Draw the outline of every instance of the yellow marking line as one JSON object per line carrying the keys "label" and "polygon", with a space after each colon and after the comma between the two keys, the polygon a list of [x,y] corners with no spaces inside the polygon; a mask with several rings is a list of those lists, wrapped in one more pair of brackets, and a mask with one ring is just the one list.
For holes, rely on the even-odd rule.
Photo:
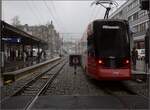
{"label": "yellow marking line", "polygon": [[48,79],[48,76],[43,76],[42,79]]}
{"label": "yellow marking line", "polygon": [[15,80],[17,81],[23,79],[31,75],[36,73],[37,72],[32,72],[30,73],[29,73],[20,77]]}
{"label": "yellow marking line", "polygon": [[8,80],[4,82],[4,84],[8,84],[14,81],[10,80]]}

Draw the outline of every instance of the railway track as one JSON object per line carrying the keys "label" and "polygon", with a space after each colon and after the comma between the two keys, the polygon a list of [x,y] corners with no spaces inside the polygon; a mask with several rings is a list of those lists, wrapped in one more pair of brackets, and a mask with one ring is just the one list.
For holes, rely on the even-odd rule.
{"label": "railway track", "polygon": [[20,79],[14,82],[9,84],[2,88],[1,89],[2,95],[1,93],[1,98],[0,103],[4,100],[8,98],[14,94],[27,84],[34,79],[39,75],[42,74],[47,71],[51,69],[54,65],[58,63],[61,59],[57,59],[59,60],[53,61],[51,63],[38,68],[34,71],[30,70],[32,71],[28,70],[29,74],[30,75],[25,75],[25,78],[24,76]]}
{"label": "railway track", "polygon": [[[78,98],[78,93],[82,93],[79,91],[82,90],[87,91],[87,95],[90,92],[89,89],[97,88],[93,91],[90,93],[95,93],[100,92],[101,96],[106,96],[110,101],[112,98],[112,105],[117,103],[121,105],[116,108],[121,107],[122,107],[126,109],[135,108],[138,106],[138,98],[136,99],[137,94],[129,88],[127,88],[125,83],[117,81],[104,81],[87,80],[85,76],[81,73],[80,75],[79,72],[76,76],[76,80],[75,81],[80,83],[70,83],[73,78],[74,78],[73,72],[73,68],[68,69],[66,62],[66,60],[62,61],[52,69],[44,74],[39,78],[35,81],[25,86],[25,88],[21,91],[15,94],[11,97],[14,97],[7,101],[1,106],[4,108],[11,108],[18,109],[20,108],[26,110],[37,108],[43,109],[40,107],[56,107],[62,104],[69,101],[65,98],[64,102],[57,97],[56,98],[57,101],[55,103],[54,96],[51,101],[51,95],[57,91],[58,91],[58,93],[64,92],[61,90],[65,90],[64,95],[68,94],[66,93],[71,93],[71,97],[74,96],[74,92],[76,97],[73,97],[73,102],[80,105],[80,104],[85,106],[84,101],[81,103],[76,102],[76,99],[81,99],[84,97],[80,98],[80,94]],[[100,96],[100,100],[96,98],[96,100],[94,99],[97,103],[98,101],[100,105],[99,107],[103,106],[103,100]],[[84,81],[83,77],[84,79],[85,77],[85,81],[88,81],[88,86],[89,87],[85,87],[86,85],[87,86],[85,82],[84,85],[81,84],[80,81]],[[90,95],[89,96],[84,98],[89,100],[93,99],[93,97],[89,97]],[[69,84],[68,86],[67,83],[64,82],[68,80]],[[64,78],[68,76],[69,80]],[[131,101],[130,99],[130,95],[136,97],[131,97]],[[50,95],[51,90],[54,91]],[[17,105],[13,105],[17,103],[18,103],[19,107]],[[105,100],[106,101],[106,105],[105,105],[107,108],[107,101]],[[136,103],[132,100],[137,100]],[[83,85],[85,88],[81,89],[80,88],[82,88]],[[23,96],[21,97],[16,97],[14,96]],[[45,101],[43,103],[43,96]],[[11,104],[12,100],[13,101],[15,102]],[[70,70],[71,71],[66,71],[66,70]],[[59,82],[60,83],[62,84],[60,86]],[[102,105],[101,106],[101,101],[102,101]],[[93,105],[89,106],[91,107],[92,106],[93,108]],[[90,83],[91,85],[90,87],[89,85]],[[68,99],[70,100],[70,96]],[[68,75],[67,74],[63,73],[68,73]],[[55,88],[56,86],[56,89],[52,89]],[[99,97],[97,94],[96,97],[98,96]],[[64,89],[63,87],[64,84]],[[70,88],[72,89],[67,89]],[[42,96],[42,97],[38,97],[41,96]],[[48,99],[46,98],[49,97]],[[20,100],[17,99],[19,98]],[[143,102],[143,97],[142,100]],[[44,104],[45,106],[42,105]],[[136,105],[135,107],[133,106]],[[66,107],[68,106],[63,106]]]}
{"label": "railway track", "polygon": [[25,110],[29,110],[33,105],[40,95],[44,94],[47,89],[49,86],[57,76],[62,69],[66,63],[65,61],[61,64],[57,65],[57,67],[52,70],[50,74],[46,74],[39,78],[33,85],[29,85],[28,87],[24,89],[25,90],[21,92],[21,95],[30,95],[34,96],[29,102],[25,108]]}
{"label": "railway track", "polygon": [[31,96],[31,95],[35,97],[36,95],[37,97],[37,94],[47,86],[44,85],[48,85],[51,81],[53,81],[58,74],[61,69],[62,69],[66,62],[66,59],[61,59],[63,60],[58,61],[51,66],[50,67],[50,68],[43,72],[30,79],[29,81],[23,84],[21,88],[20,88],[12,94],[9,96],[3,99],[2,99],[0,103],[4,102],[6,100],[16,96]]}

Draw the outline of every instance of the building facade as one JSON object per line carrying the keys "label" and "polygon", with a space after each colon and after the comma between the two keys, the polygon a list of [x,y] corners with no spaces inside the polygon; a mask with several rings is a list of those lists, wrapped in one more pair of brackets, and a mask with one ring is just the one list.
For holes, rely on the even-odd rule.
{"label": "building facade", "polygon": [[56,31],[52,21],[50,21],[52,22],[46,25],[33,26],[29,26],[26,24],[19,27],[26,32],[39,38],[45,41],[46,43],[47,41],[48,46],[46,50],[45,48],[47,55],[48,56],[52,56],[56,54],[59,54],[60,53],[61,43],[62,42],[58,32]]}
{"label": "building facade", "polygon": [[126,2],[119,8],[109,16],[109,18],[114,19],[124,19],[129,21],[130,28],[133,33],[134,46],[135,46],[139,49],[144,48],[144,40],[146,32],[147,31],[149,22],[148,11],[142,10],[140,8],[140,0],[129,0]]}

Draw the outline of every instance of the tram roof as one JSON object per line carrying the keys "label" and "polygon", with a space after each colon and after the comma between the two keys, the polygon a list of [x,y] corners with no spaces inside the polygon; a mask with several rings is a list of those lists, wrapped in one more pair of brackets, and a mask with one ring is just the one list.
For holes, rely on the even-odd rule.
{"label": "tram roof", "polygon": [[97,20],[93,20],[93,22],[97,22],[95,21],[99,22],[97,21],[102,22],[110,21],[114,22],[112,21],[120,22],[127,23],[127,20],[123,19],[95,19]]}
{"label": "tram roof", "polygon": [[30,34],[28,34],[28,33],[21,30],[5,22],[1,20],[0,21],[1,27],[1,31],[2,37],[9,37],[7,36],[12,37],[19,37],[23,38],[24,42],[24,44],[38,44],[36,43],[43,44],[47,44],[45,41]]}

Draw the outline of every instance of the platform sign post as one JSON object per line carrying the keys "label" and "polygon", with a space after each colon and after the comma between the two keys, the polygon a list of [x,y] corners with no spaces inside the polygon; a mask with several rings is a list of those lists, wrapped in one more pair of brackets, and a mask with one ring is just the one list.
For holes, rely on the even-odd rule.
{"label": "platform sign post", "polygon": [[76,75],[77,72],[76,71],[77,67],[81,65],[81,55],[70,55],[69,58],[69,65],[74,67],[74,74]]}

